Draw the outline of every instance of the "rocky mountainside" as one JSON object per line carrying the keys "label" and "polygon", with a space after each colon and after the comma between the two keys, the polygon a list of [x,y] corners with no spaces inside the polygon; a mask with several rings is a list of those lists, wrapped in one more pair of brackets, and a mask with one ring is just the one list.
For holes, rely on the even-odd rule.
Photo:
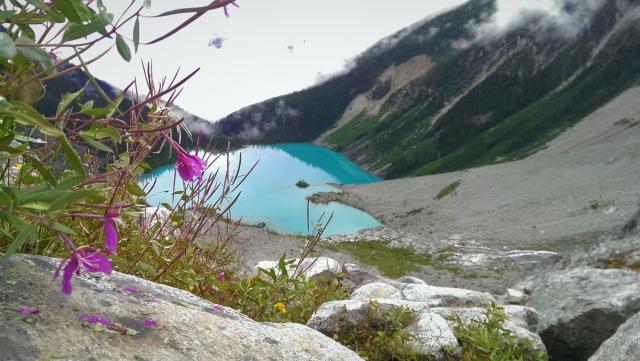
{"label": "rocky mountainside", "polygon": [[555,16],[532,12],[507,26],[497,26],[494,21],[498,6],[496,0],[472,0],[460,7],[407,28],[380,42],[357,58],[353,69],[316,86],[250,106],[228,116],[214,125],[217,138],[238,139],[247,142],[315,141],[340,151],[370,171],[388,178],[441,173],[526,157],[543,146],[551,139],[636,83],[640,76],[640,0],[566,1]]}

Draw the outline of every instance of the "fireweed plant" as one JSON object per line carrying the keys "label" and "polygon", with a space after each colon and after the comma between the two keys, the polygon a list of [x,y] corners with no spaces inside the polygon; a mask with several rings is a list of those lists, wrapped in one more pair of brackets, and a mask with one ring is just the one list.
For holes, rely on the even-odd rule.
{"label": "fireweed plant", "polygon": [[[190,134],[179,119],[171,114],[171,108],[181,88],[198,70],[183,77],[164,78],[155,82],[151,64],[144,66],[146,95],[141,95],[134,80],[115,98],[108,96],[88,68],[114,48],[126,62],[132,60],[131,43],[136,53],[139,46],[156,44],[178,32],[208,12],[221,8],[228,17],[228,5],[238,6],[234,0],[218,0],[201,7],[175,9],[153,16],[146,15],[151,0],[132,0],[121,14],[114,16],[101,0],[0,0],[0,150],[0,263],[16,251],[64,257],[55,272],[63,293],[72,294],[73,277],[85,272],[110,274],[114,268],[205,294],[213,285],[193,275],[198,267],[205,267],[213,275],[221,273],[230,258],[228,244],[238,224],[230,220],[229,210],[237,198],[233,193],[246,174],[207,172],[213,156],[187,152],[180,144]],[[175,202],[151,212],[144,199],[153,189],[153,184],[139,185],[138,178],[151,167],[146,160],[162,150],[169,150],[177,157],[176,170],[179,177],[174,183]],[[90,81],[80,90],[62,95],[58,102],[55,114],[43,114],[34,108],[47,91],[47,82],[79,70],[84,71]],[[179,14],[191,14],[188,18],[161,35],[147,42],[140,42],[141,20],[157,17],[170,17]],[[187,276],[172,272],[186,255],[197,261]],[[101,98],[82,101],[89,83]],[[132,35],[122,33],[132,25]]]}

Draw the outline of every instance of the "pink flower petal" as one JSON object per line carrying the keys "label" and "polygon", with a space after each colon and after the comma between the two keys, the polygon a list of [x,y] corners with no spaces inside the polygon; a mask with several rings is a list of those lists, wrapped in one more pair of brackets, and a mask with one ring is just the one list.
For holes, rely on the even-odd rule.
{"label": "pink flower petal", "polygon": [[199,157],[195,155],[191,155],[183,151],[178,153],[178,158],[176,162],[176,168],[181,178],[185,181],[189,182],[193,181],[197,178],[201,181],[206,165],[203,160]]}
{"label": "pink flower petal", "polygon": [[223,310],[221,306],[217,304],[214,304],[211,308],[212,311],[215,312],[221,312]]}
{"label": "pink flower petal", "polygon": [[136,286],[130,285],[126,285],[128,286],[123,286],[121,289],[126,292],[131,293],[137,292],[138,290]]}
{"label": "pink flower petal", "polygon": [[73,255],[64,268],[61,285],[62,285],[62,292],[67,295],[71,295],[72,291],[71,281],[73,277],[75,272],[79,270],[79,266],[77,258],[76,259]]}
{"label": "pink flower petal", "polygon": [[26,315],[36,315],[40,313],[41,311],[41,309],[36,307],[33,307],[19,306],[18,312],[21,314]]}
{"label": "pink flower petal", "polygon": [[158,322],[154,320],[150,319],[145,319],[143,322],[143,324],[145,327],[154,328],[159,326]]}
{"label": "pink flower petal", "polygon": [[104,224],[105,238],[104,245],[106,250],[113,254],[117,252],[117,248],[118,238],[117,230],[114,221],[110,219],[105,219]]}
{"label": "pink flower petal", "polygon": [[83,268],[92,273],[101,272],[110,275],[112,272],[112,265],[109,259],[98,250],[89,248],[78,248],[72,252],[72,255],[67,260],[63,261],[54,274],[54,279],[57,278],[59,269],[61,267],[66,263],[63,272],[61,289],[64,294],[69,295],[72,293],[71,281],[74,276],[74,274],[80,276],[80,269]]}
{"label": "pink flower petal", "polygon": [[112,324],[114,323],[107,319],[94,315],[89,315],[81,313],[80,315],[80,319],[90,324],[101,324],[107,326],[114,325]]}

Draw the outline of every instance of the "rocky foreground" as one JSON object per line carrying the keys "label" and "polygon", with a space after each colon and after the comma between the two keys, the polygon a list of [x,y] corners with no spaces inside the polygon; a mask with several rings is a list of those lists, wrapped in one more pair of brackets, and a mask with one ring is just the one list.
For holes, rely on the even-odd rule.
{"label": "rocky foreground", "polygon": [[306,271],[308,277],[341,275],[342,283],[353,290],[350,299],[325,303],[312,316],[307,325],[258,323],[231,309],[212,304],[186,292],[116,272],[110,277],[83,274],[74,281],[74,294],[69,297],[62,295],[52,278],[58,260],[39,256],[13,255],[1,269],[0,306],[0,360],[191,360],[362,360],[355,353],[328,337],[338,331],[348,332],[366,318],[373,301],[385,310],[404,308],[411,310],[415,317],[405,329],[414,337],[409,346],[418,354],[432,360],[456,360],[459,356],[459,345],[454,334],[452,316],[457,316],[465,323],[484,320],[485,308],[492,303],[502,303],[508,318],[504,326],[522,341],[528,340],[537,350],[548,351],[552,360],[627,361],[640,359],[640,274],[627,270],[603,270],[585,267],[548,273],[517,285],[505,295],[494,295],[473,290],[432,286],[420,279],[408,276],[395,280],[385,279],[360,270],[353,264],[342,264],[323,257]]}

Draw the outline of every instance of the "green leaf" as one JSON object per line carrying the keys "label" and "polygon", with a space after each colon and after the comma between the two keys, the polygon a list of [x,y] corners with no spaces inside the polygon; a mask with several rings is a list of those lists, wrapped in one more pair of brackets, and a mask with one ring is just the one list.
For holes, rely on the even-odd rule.
{"label": "green leaf", "polygon": [[16,237],[7,249],[2,257],[0,257],[0,265],[3,265],[7,261],[9,257],[17,252],[23,245],[27,240],[31,240],[36,238],[37,234],[37,230],[35,225],[29,224],[24,226],[19,231]]}
{"label": "green leaf", "polygon": [[40,161],[32,156],[27,155],[23,155],[23,156],[38,172],[47,183],[54,187],[57,185],[57,182],[50,172],[46,168]]}
{"label": "green leaf", "polygon": [[67,19],[66,18],[62,13],[54,9],[50,9],[47,13],[47,16],[51,22],[60,24],[61,23],[65,23]]}
{"label": "green leaf", "polygon": [[31,209],[41,211],[46,211],[50,210],[50,204],[43,202],[32,202],[30,203],[26,203],[21,205],[20,207],[23,208]]}
{"label": "green leaf", "polygon": [[24,23],[18,23],[18,25],[17,25],[21,32],[22,37],[25,37],[32,40],[33,41],[35,41],[36,36],[34,30],[28,25]]}
{"label": "green leaf", "polygon": [[109,147],[89,137],[81,135],[80,137],[89,144],[89,145],[98,150],[106,152],[113,153],[113,150]]}
{"label": "green leaf", "polygon": [[91,20],[88,24],[78,23],[70,23],[69,27],[65,31],[63,35],[62,41],[66,42],[86,37],[94,33],[104,30],[106,26],[112,22],[113,18],[113,14],[104,11],[100,11],[99,13],[93,16]]}
{"label": "green leaf", "polygon": [[48,11],[49,9],[42,0],[27,0],[27,4],[28,3],[41,10]]}
{"label": "green leaf", "polygon": [[20,45],[29,45],[27,46],[35,45],[35,42],[31,39],[25,36],[21,36],[16,40],[17,50],[25,57],[29,60],[33,62],[38,64],[42,64],[44,67],[48,67],[52,66],[52,62],[50,54],[46,52],[46,51],[39,47],[20,47]]}
{"label": "green leaf", "polygon": [[59,103],[56,112],[56,116],[58,116],[64,112],[71,104],[72,103],[82,95],[84,91],[84,86],[83,88],[73,93],[65,93]]}
{"label": "green leaf", "polygon": [[13,102],[3,106],[0,104],[0,116],[5,116],[12,117],[17,122],[24,125],[29,125],[36,126],[40,132],[47,135],[54,136],[60,136],[64,133],[59,129],[53,126],[38,112],[30,106],[24,103],[18,102]]}
{"label": "green leaf", "polygon": [[4,207],[6,212],[12,212],[13,210],[13,199],[5,192],[1,189],[0,190],[0,204]]}
{"label": "green leaf", "polygon": [[119,143],[122,141],[119,131],[114,128],[110,126],[98,125],[97,124],[92,126],[90,130],[84,131],[80,131],[80,135],[86,136],[97,139],[111,138],[114,142]]}
{"label": "green leaf", "polygon": [[13,133],[0,138],[0,148],[3,148],[9,146],[13,140],[15,136]]}
{"label": "green leaf", "polygon": [[67,226],[63,224],[56,222],[52,225],[52,228],[60,232],[70,235],[76,235],[76,233],[74,230]]}
{"label": "green leaf", "polygon": [[120,55],[125,61],[129,62],[131,59],[132,55],[129,47],[126,43],[123,37],[119,34],[117,34],[116,39],[116,47]]}
{"label": "green leaf", "polygon": [[136,20],[134,25],[133,34],[134,49],[137,54],[140,38],[140,28],[139,17],[136,17]]}
{"label": "green leaf", "polygon": [[58,190],[68,190],[81,183],[84,179],[84,177],[80,176],[73,176],[65,178],[63,180],[59,182],[58,186],[55,188]]}
{"label": "green leaf", "polygon": [[58,139],[63,150],[65,158],[71,167],[75,169],[79,173],[83,176],[86,176],[81,160],[77,153],[68,140],[63,134]]}
{"label": "green leaf", "polygon": [[16,10],[8,10],[6,11],[0,11],[0,23],[4,22],[9,19],[9,18],[15,14],[16,14]]}
{"label": "green leaf", "polygon": [[57,199],[50,205],[49,210],[51,212],[65,208],[77,202],[82,199],[89,197],[95,194],[97,190],[84,190],[80,191],[73,191],[67,192],[62,196]]}
{"label": "green leaf", "polygon": [[83,5],[83,4],[78,1],[70,0],[53,0],[55,7],[59,10],[72,22],[82,22],[83,20],[81,17],[77,7]]}
{"label": "green leaf", "polygon": [[108,108],[109,112],[104,116],[108,118],[109,118],[113,116],[114,113],[118,110],[120,105],[124,98],[124,93],[122,93],[118,95],[118,96],[112,103]]}
{"label": "green leaf", "polygon": [[130,193],[136,196],[146,196],[146,192],[135,182],[126,182],[125,187],[129,192]]}
{"label": "green leaf", "polygon": [[5,32],[0,32],[0,57],[7,59],[11,59],[17,54],[17,50],[13,41],[11,37]]}

